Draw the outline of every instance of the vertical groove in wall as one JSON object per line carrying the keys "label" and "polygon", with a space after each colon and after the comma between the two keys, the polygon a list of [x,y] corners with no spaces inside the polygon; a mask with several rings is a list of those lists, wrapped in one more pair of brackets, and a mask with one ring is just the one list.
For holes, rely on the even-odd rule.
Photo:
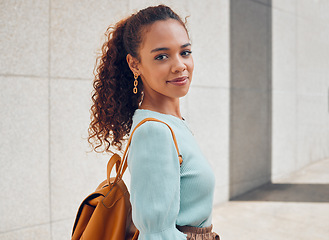
{"label": "vertical groove in wall", "polygon": [[272,117],[273,113],[273,82],[272,78],[273,60],[273,56],[272,52],[273,50],[273,46],[272,41],[273,43],[272,24],[273,20],[272,4],[272,0],[269,0],[269,4],[268,11],[269,11],[267,19],[268,23],[267,25],[268,27],[268,45],[267,49],[268,65],[267,63],[268,69],[268,96],[268,149],[269,167],[270,173],[269,171],[270,180],[271,182],[273,169],[272,166],[272,161],[273,161],[272,157],[273,135],[272,136],[273,128],[273,121]]}
{"label": "vertical groove in wall", "polygon": [[295,54],[295,89],[294,93],[295,97],[295,126],[294,141],[295,139],[294,150],[294,169],[297,169],[298,163],[297,164],[298,154],[298,67],[297,69],[298,61],[298,36],[298,23],[297,25],[298,17],[298,13],[297,0],[295,3],[295,17],[294,15],[295,21],[295,50],[294,48]]}
{"label": "vertical groove in wall", "polygon": [[52,235],[52,206],[51,185],[51,0],[49,0],[48,5],[49,3],[48,18],[48,69],[48,175],[49,195],[49,220],[50,238],[51,240],[53,239]]}
{"label": "vertical groove in wall", "polygon": [[233,74],[233,58],[232,58],[234,46],[232,41],[233,37],[232,38],[233,30],[232,10],[233,6],[232,1],[230,1],[229,6],[229,59],[229,80],[230,84],[229,91],[229,115],[228,113],[229,119],[229,127],[229,134],[228,159],[229,162],[228,167],[229,167],[228,172],[229,174],[228,195],[230,201],[233,190],[233,184],[232,184],[234,177],[234,171],[232,171],[233,166],[232,162],[233,154],[232,146],[234,139],[232,128],[234,119],[233,108],[233,97],[232,90],[233,82],[232,84]]}
{"label": "vertical groove in wall", "polygon": [[232,114],[231,107],[231,88],[232,84],[230,80],[231,80],[232,75],[231,70],[231,48],[232,50],[231,43],[231,1],[228,1],[228,40],[228,68],[228,82],[229,82],[227,91],[228,93],[228,111],[227,118],[228,126],[227,132],[228,130],[228,139],[227,162],[228,160],[227,169],[228,167],[227,172],[228,172],[227,177],[227,183],[228,183],[227,187],[227,191],[228,201],[230,198],[230,187],[231,189],[230,182],[230,168],[231,170],[230,161],[231,155],[230,148],[231,130],[231,112]]}

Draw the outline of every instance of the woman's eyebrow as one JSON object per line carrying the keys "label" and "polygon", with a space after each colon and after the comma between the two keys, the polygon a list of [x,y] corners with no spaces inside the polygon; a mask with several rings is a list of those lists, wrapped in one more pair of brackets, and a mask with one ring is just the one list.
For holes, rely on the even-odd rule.
{"label": "woman's eyebrow", "polygon": [[[161,51],[166,51],[171,50],[169,48],[165,47],[159,47],[161,48],[156,48],[152,50],[151,49],[151,53]],[[186,47],[191,46],[191,43],[187,43],[182,45],[181,44],[181,48],[185,48]]]}
{"label": "woman's eyebrow", "polygon": [[191,43],[187,43],[183,45],[182,44],[181,48],[185,48],[186,47],[191,46]]}
{"label": "woman's eyebrow", "polygon": [[169,48],[163,47],[161,48],[156,48],[152,50],[151,49],[151,53],[159,51],[164,51],[169,50]]}

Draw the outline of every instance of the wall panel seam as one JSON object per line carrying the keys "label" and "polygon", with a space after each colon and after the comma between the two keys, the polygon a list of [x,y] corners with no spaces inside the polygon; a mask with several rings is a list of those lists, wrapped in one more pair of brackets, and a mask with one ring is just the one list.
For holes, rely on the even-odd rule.
{"label": "wall panel seam", "polygon": [[29,225],[22,227],[17,228],[13,228],[7,231],[0,232],[0,238],[2,234],[6,234],[8,233],[20,231],[25,229],[29,229],[42,226],[50,225],[50,222],[46,222],[37,224]]}
{"label": "wall panel seam", "polygon": [[53,239],[52,234],[52,196],[51,191],[52,193],[51,182],[51,36],[52,38],[51,31],[51,9],[52,5],[51,4],[51,0],[49,0],[48,3],[48,173],[49,201],[49,228],[50,240],[52,240]]}

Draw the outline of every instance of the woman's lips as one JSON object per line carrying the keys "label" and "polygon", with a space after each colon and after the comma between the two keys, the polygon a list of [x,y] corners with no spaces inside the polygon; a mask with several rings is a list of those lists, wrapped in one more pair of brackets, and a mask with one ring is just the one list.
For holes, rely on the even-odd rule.
{"label": "woman's lips", "polygon": [[183,77],[176,78],[174,79],[166,82],[177,86],[181,86],[186,84],[188,80],[188,77],[185,76]]}

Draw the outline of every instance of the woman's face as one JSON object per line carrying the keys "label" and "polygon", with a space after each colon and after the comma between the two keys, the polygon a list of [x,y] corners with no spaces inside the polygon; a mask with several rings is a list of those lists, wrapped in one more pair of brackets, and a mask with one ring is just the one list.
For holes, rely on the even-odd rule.
{"label": "woman's face", "polygon": [[152,96],[153,99],[157,97],[177,98],[185,96],[187,94],[192,79],[192,75],[194,67],[193,59],[191,53],[191,46],[189,37],[184,27],[177,20],[171,19],[155,22],[144,31],[143,41],[139,52],[140,60],[138,64],[138,70],[143,82],[144,92],[145,96]]}

